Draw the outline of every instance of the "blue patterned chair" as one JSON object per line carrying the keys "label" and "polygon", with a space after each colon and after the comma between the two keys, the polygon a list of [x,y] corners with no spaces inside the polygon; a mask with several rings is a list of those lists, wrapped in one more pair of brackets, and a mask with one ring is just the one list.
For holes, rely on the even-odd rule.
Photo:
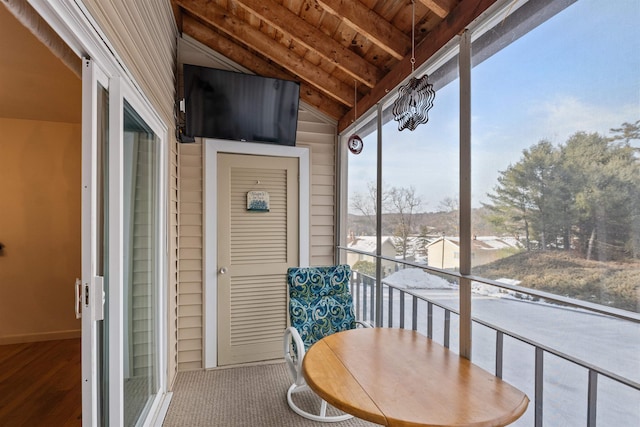
{"label": "blue patterned chair", "polygon": [[291,326],[284,331],[284,356],[294,381],[287,393],[287,401],[292,410],[303,417],[316,421],[329,422],[342,421],[353,417],[348,414],[330,416],[326,415],[327,403],[322,399],[319,415],[308,413],[293,402],[292,394],[304,390],[309,390],[302,373],[302,363],[305,353],[311,345],[326,336],[341,331],[355,328],[358,325],[371,326],[355,319],[352,297],[348,287],[351,274],[350,265],[336,265],[338,266],[289,268],[287,278],[289,293],[289,311]]}

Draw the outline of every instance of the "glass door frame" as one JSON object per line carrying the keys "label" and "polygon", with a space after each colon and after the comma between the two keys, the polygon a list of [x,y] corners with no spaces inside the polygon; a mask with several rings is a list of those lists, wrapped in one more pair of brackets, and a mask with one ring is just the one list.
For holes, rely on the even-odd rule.
{"label": "glass door frame", "polygon": [[99,86],[109,91],[109,80],[106,74],[89,59],[83,57],[82,92],[82,213],[81,217],[82,237],[82,277],[81,281],[82,345],[82,415],[83,425],[98,426],[100,417],[101,381],[100,363],[101,359],[100,323],[103,318],[103,302],[102,277],[98,275],[99,253],[98,245],[102,244],[100,236],[99,205],[98,199],[104,195],[100,189],[99,168],[100,157],[99,152],[99,115],[101,111],[98,102],[98,90]]}
{"label": "glass door frame", "polygon": [[[166,336],[166,295],[168,247],[167,240],[167,131],[138,93],[118,75],[109,77],[95,62],[85,58],[83,62],[83,96],[82,213],[82,287],[81,291],[82,327],[83,425],[98,426],[104,418],[111,425],[124,425],[124,355],[125,322],[123,286],[124,282],[124,137],[124,105],[126,100],[158,137],[157,181],[157,208],[158,222],[155,230],[158,244],[153,255],[158,261],[159,267],[155,273],[154,281],[158,286],[155,302],[158,315],[155,321],[158,365],[155,374],[158,378],[157,391],[144,420],[138,420],[137,425],[150,425],[160,409],[166,392],[167,341]],[[98,175],[100,170],[98,116],[101,112],[97,93],[100,86],[108,90],[108,130],[106,179],[103,183]],[[103,288],[105,279],[98,274],[100,249],[103,239],[109,243],[103,255],[109,260],[105,275],[109,280],[108,292]],[[108,234],[101,238],[101,205],[98,199],[104,195],[101,183],[107,190],[108,206],[103,215]],[[100,334],[101,324],[107,318],[108,325],[104,337]],[[106,367],[107,377],[103,377],[102,363]]]}
{"label": "glass door frame", "polygon": [[125,242],[124,193],[124,108],[125,101],[133,108],[158,137],[157,194],[158,223],[155,229],[157,240],[154,256],[159,261],[154,280],[158,287],[155,303],[158,315],[155,321],[158,365],[155,374],[158,378],[157,393],[151,403],[146,420],[139,420],[137,425],[150,425],[160,408],[167,388],[166,379],[166,367],[167,343],[166,334],[167,302],[166,298],[168,270],[167,265],[168,254],[167,211],[167,132],[161,121],[157,119],[136,90],[125,84],[121,77],[112,77],[110,81],[109,96],[109,195],[109,281],[118,285],[109,287],[108,298],[108,353],[109,425],[124,425],[125,333],[125,322],[124,267],[123,260]]}

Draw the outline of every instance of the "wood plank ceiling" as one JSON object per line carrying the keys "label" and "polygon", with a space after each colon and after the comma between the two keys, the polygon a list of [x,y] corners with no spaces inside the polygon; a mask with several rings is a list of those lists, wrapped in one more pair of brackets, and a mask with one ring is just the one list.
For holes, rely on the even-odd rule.
{"label": "wood plank ceiling", "polygon": [[[415,19],[412,12],[412,0],[171,0],[178,26],[181,31],[258,75],[299,81],[302,100],[338,121],[338,128],[340,132],[352,123],[357,109],[358,116],[373,106],[411,73],[412,44],[412,22],[415,22],[415,59],[416,67],[425,61],[497,0],[415,0]],[[357,108],[354,101],[357,92]]]}

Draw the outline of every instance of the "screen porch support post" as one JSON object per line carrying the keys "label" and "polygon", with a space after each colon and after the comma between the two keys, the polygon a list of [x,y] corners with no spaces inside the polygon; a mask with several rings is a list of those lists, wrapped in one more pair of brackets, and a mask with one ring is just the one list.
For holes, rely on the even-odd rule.
{"label": "screen porch support post", "polygon": [[471,39],[468,29],[461,34],[459,59],[460,91],[460,152],[459,156],[460,170],[459,182],[460,188],[459,216],[460,220],[460,262],[459,266],[461,275],[460,282],[460,326],[459,337],[460,355],[471,360],[472,344],[471,295],[471,281],[468,277],[471,271],[471,126]]}
{"label": "screen porch support post", "polygon": [[382,103],[377,103],[377,167],[376,202],[376,297],[375,324],[378,328],[382,326],[382,273],[382,259],[380,258],[382,254],[382,112]]}

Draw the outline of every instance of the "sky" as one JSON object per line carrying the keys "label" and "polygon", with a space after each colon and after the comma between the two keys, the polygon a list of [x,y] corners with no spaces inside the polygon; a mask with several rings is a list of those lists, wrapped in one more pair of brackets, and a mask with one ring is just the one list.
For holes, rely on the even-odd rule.
{"label": "sky", "polygon": [[[579,0],[565,10],[472,69],[472,206],[479,207],[496,184],[499,173],[520,160],[523,150],[544,139],[560,145],[577,131],[596,132],[609,136],[609,130],[640,119],[640,25],[640,0]],[[397,122],[391,121],[383,127],[383,187],[414,187],[422,202],[422,210],[428,212],[441,210],[443,199],[458,197],[458,93],[457,80],[437,91],[433,109],[429,113],[429,122],[421,125],[414,131],[397,132]],[[364,137],[364,149],[360,155],[349,154],[349,193],[366,191],[367,183],[376,183],[376,134]],[[633,143],[640,146],[640,140]]]}

